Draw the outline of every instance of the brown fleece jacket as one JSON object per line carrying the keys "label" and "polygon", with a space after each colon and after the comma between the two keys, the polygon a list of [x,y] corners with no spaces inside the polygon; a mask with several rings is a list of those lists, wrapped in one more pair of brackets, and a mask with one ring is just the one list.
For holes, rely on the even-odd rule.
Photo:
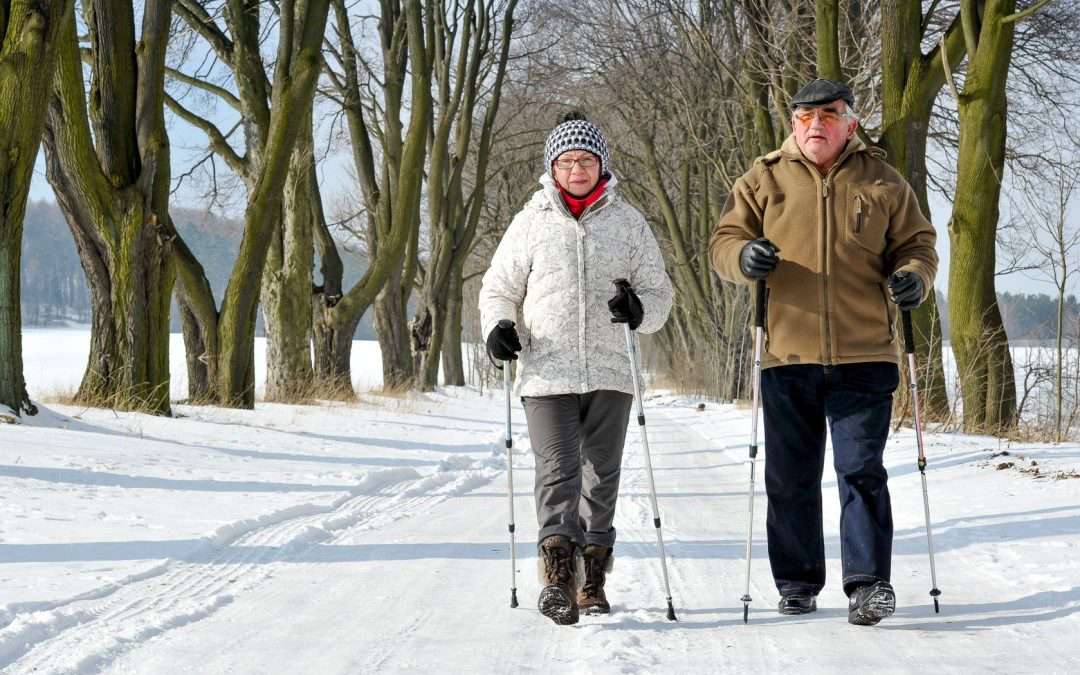
{"label": "brown fleece jacket", "polygon": [[739,269],[741,247],[754,238],[766,237],[780,249],[778,266],[768,275],[766,345],[761,367],[806,363],[829,365],[878,361],[899,363],[899,344],[894,326],[896,310],[887,293],[887,278],[902,269],[920,275],[927,293],[932,292],[937,266],[935,229],[922,214],[916,196],[905,180],[884,161],[884,152],[853,138],[825,177],[803,156],[792,134],[778,150],[757,159],[749,170],[736,181],[710,240],[710,260],[720,278],[744,284],[753,283]]}

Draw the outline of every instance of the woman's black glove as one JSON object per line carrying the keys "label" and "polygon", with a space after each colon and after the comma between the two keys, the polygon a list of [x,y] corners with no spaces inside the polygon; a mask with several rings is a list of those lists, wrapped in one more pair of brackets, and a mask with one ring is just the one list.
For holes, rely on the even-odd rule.
{"label": "woman's black glove", "polygon": [[627,323],[632,330],[636,330],[642,322],[644,315],[644,309],[642,303],[630,284],[626,279],[616,279],[614,283],[617,289],[615,296],[608,301],[608,307],[612,314],[611,323]]}
{"label": "woman's black glove", "polygon": [[780,249],[767,239],[761,238],[750,241],[742,249],[740,255],[740,271],[749,278],[755,280],[765,279],[770,272],[776,267],[779,261],[778,253]]}
{"label": "woman's black glove", "polygon": [[494,327],[487,337],[486,342],[488,353],[494,359],[504,361],[515,360],[519,357],[515,354],[523,349],[513,321],[504,318]]}
{"label": "woman's black glove", "polygon": [[910,311],[916,309],[922,302],[924,291],[924,285],[919,275],[906,271],[898,271],[889,278],[889,288],[892,301],[903,311]]}

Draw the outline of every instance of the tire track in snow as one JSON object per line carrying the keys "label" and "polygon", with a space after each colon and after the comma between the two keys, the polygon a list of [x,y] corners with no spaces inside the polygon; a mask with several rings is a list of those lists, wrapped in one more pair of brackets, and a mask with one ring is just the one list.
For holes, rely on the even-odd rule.
{"label": "tire track in snow", "polygon": [[478,460],[455,456],[440,463],[433,474],[422,476],[413,469],[391,469],[370,472],[350,493],[328,506],[302,505],[221,528],[193,553],[178,559],[171,559],[144,573],[50,606],[28,607],[29,612],[17,612],[0,632],[0,671],[15,673],[98,672],[130,648],[163,633],[210,616],[274,574],[268,563],[296,560],[315,547],[359,529],[374,529],[431,507],[449,497],[480,486],[499,474],[501,466],[494,449],[491,457]]}

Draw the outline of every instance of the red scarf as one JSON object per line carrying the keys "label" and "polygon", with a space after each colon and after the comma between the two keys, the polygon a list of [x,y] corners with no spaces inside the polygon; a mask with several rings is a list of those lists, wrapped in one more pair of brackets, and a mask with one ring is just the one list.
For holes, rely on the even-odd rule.
{"label": "red scarf", "polygon": [[608,181],[608,177],[602,177],[592,191],[585,196],[580,198],[574,196],[557,183],[558,188],[563,201],[575,219],[580,218],[585,209],[600,199],[604,192]]}

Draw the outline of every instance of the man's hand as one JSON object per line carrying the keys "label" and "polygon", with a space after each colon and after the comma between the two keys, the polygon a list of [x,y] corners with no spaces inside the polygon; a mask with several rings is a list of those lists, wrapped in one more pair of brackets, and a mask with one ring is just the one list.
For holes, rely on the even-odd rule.
{"label": "man's hand", "polygon": [[925,289],[921,277],[916,274],[906,271],[899,271],[890,276],[888,284],[892,301],[903,311],[910,311],[916,309],[922,302]]}
{"label": "man's hand", "polygon": [[494,327],[487,337],[486,342],[488,351],[493,359],[504,361],[515,360],[519,357],[515,354],[523,349],[513,321],[504,318]]}
{"label": "man's hand", "polygon": [[617,279],[613,282],[616,286],[616,294],[608,302],[608,307],[612,314],[611,323],[627,323],[632,330],[636,330],[643,320],[644,312],[642,303],[630,284],[626,279]]}
{"label": "man's hand", "polygon": [[740,255],[740,269],[744,275],[753,280],[765,279],[770,272],[776,267],[779,261],[778,253],[780,249],[767,239],[761,238],[750,241],[742,249]]}

